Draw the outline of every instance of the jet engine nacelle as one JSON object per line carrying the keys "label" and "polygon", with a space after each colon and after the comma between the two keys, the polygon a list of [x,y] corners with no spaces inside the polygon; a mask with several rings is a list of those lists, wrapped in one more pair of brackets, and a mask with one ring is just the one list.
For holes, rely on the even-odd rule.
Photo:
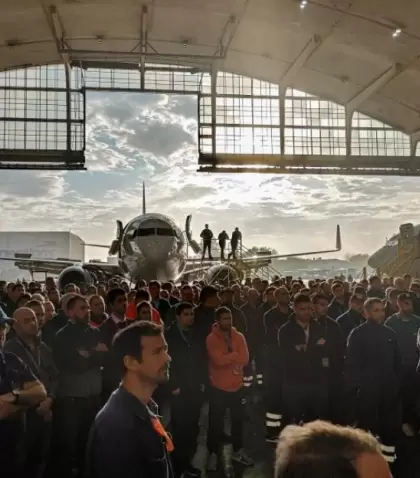
{"label": "jet engine nacelle", "polygon": [[60,274],[58,278],[58,286],[61,291],[64,291],[65,287],[69,284],[74,284],[77,286],[85,285],[83,286],[88,287],[93,284],[94,281],[92,276],[89,271],[85,269],[81,266],[70,266],[63,270]]}
{"label": "jet engine nacelle", "polygon": [[207,271],[205,275],[205,280],[208,285],[214,284],[218,283],[224,286],[228,286],[232,282],[243,279],[243,273],[239,270],[229,265],[225,264],[218,264],[210,267]]}

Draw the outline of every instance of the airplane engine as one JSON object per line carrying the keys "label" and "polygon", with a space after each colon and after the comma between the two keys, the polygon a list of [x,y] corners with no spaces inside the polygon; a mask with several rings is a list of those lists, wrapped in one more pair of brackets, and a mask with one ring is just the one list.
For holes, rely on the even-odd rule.
{"label": "airplane engine", "polygon": [[243,273],[239,270],[229,265],[223,264],[218,264],[210,267],[207,271],[205,275],[204,279],[208,285],[214,284],[218,283],[224,286],[228,286],[231,282],[243,279]]}
{"label": "airplane engine", "polygon": [[74,284],[78,286],[82,285],[89,286],[93,284],[93,278],[89,271],[79,266],[72,266],[68,267],[61,272],[58,278],[58,286],[61,291],[69,284]]}

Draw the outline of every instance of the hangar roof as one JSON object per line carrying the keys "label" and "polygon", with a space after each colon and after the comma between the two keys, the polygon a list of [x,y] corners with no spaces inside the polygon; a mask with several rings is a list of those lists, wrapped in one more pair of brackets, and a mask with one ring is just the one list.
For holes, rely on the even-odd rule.
{"label": "hangar roof", "polygon": [[266,80],[287,87],[293,87],[364,112],[408,133],[420,131],[420,2],[411,0],[145,0],[55,0],[53,5],[41,0],[0,0],[0,70],[68,61],[74,64],[83,60],[139,61],[142,52],[147,55],[147,62],[169,62],[201,65],[213,57],[218,69]]}

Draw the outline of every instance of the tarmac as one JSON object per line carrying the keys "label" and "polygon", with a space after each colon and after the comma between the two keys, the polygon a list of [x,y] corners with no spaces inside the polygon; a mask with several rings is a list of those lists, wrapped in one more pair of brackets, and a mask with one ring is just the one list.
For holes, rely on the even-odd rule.
{"label": "tarmac", "polygon": [[[274,462],[275,444],[267,443],[265,439],[264,410],[261,402],[248,404],[246,407],[247,410],[244,422],[244,447],[249,456],[255,461],[254,466],[248,468],[234,462],[230,459],[232,452],[232,446],[228,443],[224,444],[222,457],[218,471],[206,473],[206,461],[207,457],[206,438],[206,433],[208,418],[208,407],[204,405],[200,423],[200,432],[197,452],[193,464],[202,471],[202,477],[211,478],[273,478]],[[229,420],[227,415],[226,420],[226,433],[229,437],[230,432],[229,427]]]}

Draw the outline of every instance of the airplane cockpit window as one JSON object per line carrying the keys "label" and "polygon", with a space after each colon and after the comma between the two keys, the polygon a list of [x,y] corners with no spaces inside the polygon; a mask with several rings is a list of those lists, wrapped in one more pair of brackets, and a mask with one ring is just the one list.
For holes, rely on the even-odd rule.
{"label": "airplane cockpit window", "polygon": [[140,237],[151,236],[155,235],[155,228],[139,228],[134,232],[133,237]]}
{"label": "airplane cockpit window", "polygon": [[157,228],[157,235],[160,236],[172,237],[176,237],[176,233],[174,229],[170,228]]}
{"label": "airplane cockpit window", "polygon": [[398,237],[394,236],[388,240],[386,244],[388,246],[392,247],[398,245]]}

